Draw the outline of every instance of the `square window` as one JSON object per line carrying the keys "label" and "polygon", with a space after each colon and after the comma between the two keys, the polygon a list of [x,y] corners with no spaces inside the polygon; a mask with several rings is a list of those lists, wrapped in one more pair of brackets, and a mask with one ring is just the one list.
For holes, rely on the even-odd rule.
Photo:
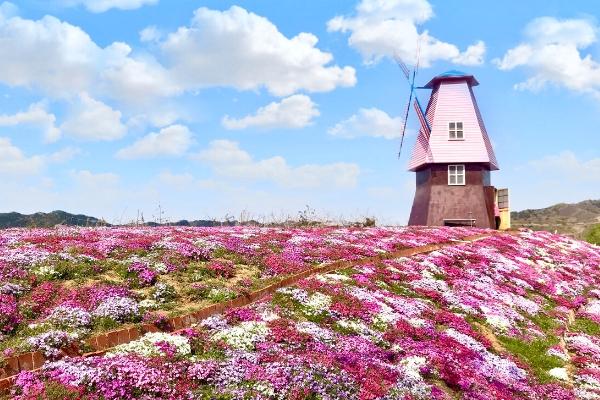
{"label": "square window", "polygon": [[449,139],[452,140],[464,140],[463,122],[449,122]]}
{"label": "square window", "polygon": [[465,165],[448,165],[448,185],[465,185]]}

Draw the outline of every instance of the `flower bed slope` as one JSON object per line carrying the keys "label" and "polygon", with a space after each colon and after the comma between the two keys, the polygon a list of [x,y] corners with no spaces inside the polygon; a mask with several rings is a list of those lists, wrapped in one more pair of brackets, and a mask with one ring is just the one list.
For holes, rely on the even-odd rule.
{"label": "flower bed slope", "polygon": [[313,275],[254,304],[208,318],[193,328],[170,334],[152,334],[100,356],[85,358],[67,358],[47,364],[39,372],[21,372],[12,396],[17,399],[41,397],[58,398],[119,399],[123,398],[324,399],[592,399],[600,397],[600,270],[600,248],[544,232],[523,232],[520,236],[496,235],[471,243],[461,243],[427,254],[359,265],[330,273]]}
{"label": "flower bed slope", "polygon": [[0,349],[5,356],[29,350],[43,351],[47,358],[61,355],[57,348],[124,324],[152,323],[161,327],[169,316],[187,313],[215,303],[221,303],[273,283],[281,279],[319,264],[340,260],[355,260],[389,252],[401,248],[448,241],[483,232],[483,230],[427,228],[374,228],[366,229],[333,227],[304,229],[259,228],[253,227],[199,228],[174,227],[74,228],[61,227],[54,229],[14,229],[0,230]]}

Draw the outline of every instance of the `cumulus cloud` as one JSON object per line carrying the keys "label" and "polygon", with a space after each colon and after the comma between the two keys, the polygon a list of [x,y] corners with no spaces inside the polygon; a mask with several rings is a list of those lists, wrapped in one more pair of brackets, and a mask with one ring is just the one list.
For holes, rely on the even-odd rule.
{"label": "cumulus cloud", "polygon": [[254,160],[250,154],[239,147],[237,142],[226,140],[216,140],[209,143],[209,147],[195,156],[196,159],[207,164],[219,175],[242,180],[255,180],[270,181],[285,187],[311,188],[324,187],[350,188],[356,186],[360,169],[358,165],[351,163],[336,163],[319,165],[315,164],[308,164],[295,167],[290,166],[283,157],[277,156],[261,160]]}
{"label": "cumulus cloud", "polygon": [[479,65],[483,63],[483,57],[485,50],[484,42],[479,42],[469,47],[463,54],[456,45],[442,41],[430,35],[427,30],[419,32],[417,27],[433,17],[433,9],[427,0],[363,0],[356,6],[356,12],[354,16],[336,16],[328,22],[327,27],[330,32],[350,32],[348,41],[349,45],[359,51],[366,63],[374,63],[386,56],[391,57],[398,55],[406,62],[415,63],[418,46],[421,65],[426,67],[436,60],[447,60],[457,64],[468,65]]}
{"label": "cumulus cloud", "polygon": [[157,4],[159,0],[61,0],[62,4],[66,6],[72,6],[83,5],[88,10],[95,13],[101,13],[112,9],[131,10],[139,8],[143,6]]}
{"label": "cumulus cloud", "polygon": [[294,129],[306,127],[312,123],[313,119],[320,114],[315,103],[307,95],[293,95],[283,99],[279,102],[273,102],[263,107],[259,108],[254,115],[250,115],[237,119],[225,116],[222,121],[223,126],[228,129],[244,129],[250,127],[257,127],[263,129],[270,129],[289,128]]}
{"label": "cumulus cloud", "polygon": [[56,126],[56,119],[55,115],[47,111],[45,102],[31,104],[26,111],[22,111],[12,115],[0,115],[0,126],[16,126],[22,124],[26,124],[38,126],[44,131],[44,137],[47,142],[53,142],[59,139],[61,135],[61,131]]}
{"label": "cumulus cloud", "polygon": [[75,105],[73,111],[61,126],[61,130],[74,137],[85,140],[91,140],[110,141],[122,138],[125,134],[127,130],[121,121],[121,112],[113,109],[100,101],[93,99],[88,94],[84,93],[79,96],[78,102]]}
{"label": "cumulus cloud", "polygon": [[148,158],[162,156],[182,156],[189,148],[193,142],[193,135],[186,126],[176,124],[162,129],[158,132],[154,132],[147,135],[135,142],[133,144],[118,151],[116,155],[119,158],[125,159]]}
{"label": "cumulus cloud", "polygon": [[469,66],[474,65],[480,65],[484,63],[484,58],[486,50],[485,42],[481,41],[475,42],[475,44],[468,46],[466,50],[458,55],[458,56],[453,58],[452,61],[457,64]]}
{"label": "cumulus cloud", "polygon": [[25,175],[38,173],[44,166],[45,162],[44,157],[39,155],[28,157],[19,148],[12,144],[11,139],[4,137],[0,137],[0,174],[15,175]]}
{"label": "cumulus cloud", "polygon": [[56,97],[70,97],[82,92],[102,93],[118,100],[134,102],[142,102],[158,96],[169,96],[179,93],[181,89],[173,83],[168,72],[150,56],[140,57],[133,57],[131,47],[124,43],[115,42],[104,48],[99,47],[84,30],[78,27],[62,21],[52,16],[46,16],[38,20],[30,20],[15,16],[5,16],[0,8],[0,53],[0,82],[8,85],[38,89],[49,95]]}
{"label": "cumulus cloud", "polygon": [[597,27],[593,22],[583,19],[571,19],[561,20],[551,17],[542,17],[532,20],[525,29],[525,40],[514,48],[508,50],[503,57],[493,61],[500,70],[510,70],[521,67],[526,69],[530,76],[526,81],[516,84],[516,89],[537,91],[550,84],[564,87],[577,92],[588,93],[600,98],[600,66],[597,61],[592,58],[591,54],[581,52],[597,41]]}
{"label": "cumulus cloud", "polygon": [[333,59],[331,54],[320,50],[316,47],[318,39],[314,34],[302,32],[291,38],[286,38],[270,20],[233,5],[229,10],[223,11],[200,8],[195,11],[190,27],[181,27],[175,32],[170,34],[161,46],[170,63],[170,68],[181,84],[190,87],[198,88],[214,86],[229,86],[242,90],[254,90],[265,86],[269,92],[277,96],[287,96],[299,90],[314,92],[330,91],[340,86],[352,86],[356,83],[355,70],[351,67],[340,67],[336,65],[330,65]]}
{"label": "cumulus cloud", "polygon": [[163,37],[163,33],[155,26],[148,26],[140,31],[139,33],[140,41],[143,42],[157,42]]}
{"label": "cumulus cloud", "polygon": [[381,137],[387,139],[394,139],[400,137],[403,125],[402,117],[391,117],[385,112],[376,108],[361,108],[358,112],[349,118],[338,123],[329,129],[328,132],[331,135],[343,138],[350,139],[364,136],[377,137]]}

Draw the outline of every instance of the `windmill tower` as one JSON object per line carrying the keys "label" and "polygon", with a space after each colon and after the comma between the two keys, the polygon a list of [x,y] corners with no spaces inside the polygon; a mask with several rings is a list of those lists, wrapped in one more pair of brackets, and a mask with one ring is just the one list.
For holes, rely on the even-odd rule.
{"label": "windmill tower", "polygon": [[495,217],[497,212],[495,187],[491,186],[490,172],[498,169],[498,164],[487,133],[472,89],[479,84],[474,76],[457,71],[450,71],[435,77],[422,88],[432,90],[425,114],[416,100],[414,107],[421,125],[418,136],[409,164],[409,170],[416,172],[416,190],[408,225],[441,225],[454,226],[461,225],[494,228],[496,224]]}

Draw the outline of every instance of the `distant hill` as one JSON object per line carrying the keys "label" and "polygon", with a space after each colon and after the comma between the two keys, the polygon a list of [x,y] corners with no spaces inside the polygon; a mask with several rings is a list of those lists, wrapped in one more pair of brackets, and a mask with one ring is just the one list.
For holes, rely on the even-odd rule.
{"label": "distant hill", "polygon": [[600,223],[600,200],[588,200],[573,204],[560,203],[546,208],[538,209],[529,209],[511,213],[511,220],[513,228],[528,227],[535,230],[544,230],[572,235],[579,238],[594,225]]}
{"label": "distant hill", "polygon": [[[100,218],[79,214],[73,214],[63,211],[58,210],[47,213],[38,212],[34,214],[28,215],[15,212],[5,213],[0,213],[0,228],[23,227],[54,227],[55,225],[78,226],[113,226]],[[237,221],[233,220],[228,221],[206,220],[194,220],[192,221],[184,220],[160,224],[155,222],[145,222],[141,225],[150,226],[158,226],[162,225],[175,226],[189,226],[202,227],[225,226],[223,225],[231,226],[241,224]],[[255,221],[250,221],[243,224],[251,224],[258,225],[259,223]]]}
{"label": "distant hill", "polygon": [[14,212],[6,213],[0,213],[0,228],[19,227],[52,227],[56,225],[83,226],[110,226],[105,221],[89,216],[79,214],[77,215],[58,210],[47,213],[41,212],[29,215]]}

